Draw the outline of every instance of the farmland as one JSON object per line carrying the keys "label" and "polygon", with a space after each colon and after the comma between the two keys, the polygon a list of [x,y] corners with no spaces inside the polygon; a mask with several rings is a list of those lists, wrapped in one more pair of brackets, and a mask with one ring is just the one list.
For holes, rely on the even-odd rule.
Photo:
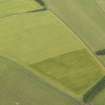
{"label": "farmland", "polygon": [[32,64],[31,67],[33,68],[42,74],[48,77],[48,79],[52,80],[53,81],[52,84],[56,84],[56,87],[61,87],[63,89],[64,87],[64,91],[68,91],[68,93],[73,94],[73,97],[78,98],[76,99],[81,100],[81,96],[83,101],[84,93],[85,95],[88,90],[90,88],[100,80],[104,75],[103,76],[103,71],[101,71],[102,68],[98,65],[91,55],[85,50],[87,49],[79,49],[81,50],[72,51],[68,53],[66,53],[62,55],[51,58],[48,59],[41,62]]}
{"label": "farmland", "polygon": [[[82,97],[83,97],[83,95],[92,84],[97,82],[103,75],[101,69],[100,71],[101,67],[95,62],[97,61],[90,59],[93,58],[89,53],[81,41],[77,38],[73,32],[69,29],[54,15],[49,11],[45,11],[41,12],[16,15],[0,19],[0,25],[2,26],[0,29],[0,34],[1,32],[0,39],[1,39],[0,44],[0,55],[8,57],[14,59],[15,61],[23,63],[30,66],[42,61],[43,61],[42,65],[44,65],[44,60],[48,59],[49,58],[55,58],[55,62],[54,65],[50,65],[53,60],[45,62],[45,68],[44,67],[39,64],[39,69],[35,70],[39,72],[40,67],[43,72],[43,73],[44,75],[47,71],[44,72],[43,69],[44,69],[49,68],[46,70],[51,71],[51,79],[58,77],[58,84],[60,84],[64,87],[70,92],[71,92],[77,96]],[[65,67],[60,66],[66,61],[66,65],[71,65],[68,68],[64,66]],[[70,68],[69,74],[70,78],[69,79],[67,75],[66,77],[67,72]],[[58,64],[56,64],[56,57],[59,56],[58,59]],[[78,64],[78,62],[81,57],[84,58]],[[77,76],[80,76],[76,78],[77,74],[78,73],[82,74]],[[60,59],[62,59],[62,61],[60,65],[59,64]],[[65,83],[68,79],[70,83]],[[75,78],[78,79],[73,82],[72,82]],[[86,79],[82,80],[83,77],[86,77]],[[78,69],[78,72],[76,72],[74,71]],[[62,58],[63,53],[65,56]],[[35,24],[32,24],[34,20]],[[75,65],[76,63],[77,61],[77,65]],[[46,67],[46,65],[50,66]],[[53,66],[55,67],[53,70]],[[56,75],[56,71],[57,69],[57,73]],[[64,77],[63,73],[65,73]],[[83,70],[86,69],[86,71]],[[54,72],[55,74],[52,73]]]}
{"label": "farmland", "polygon": [[[92,102],[92,103],[96,105],[101,105],[99,104],[104,105],[105,103],[105,89],[102,90],[102,91],[97,94],[99,95],[96,95]],[[105,87],[105,86],[104,85],[104,87]]]}
{"label": "farmland", "polygon": [[104,102],[105,94],[105,34],[105,0],[59,0],[41,0],[0,0],[0,68],[0,105],[63,105],[105,105],[105,100]]}
{"label": "farmland", "polygon": [[[84,43],[101,62],[103,65],[104,67],[105,65],[105,34],[105,14],[105,1],[103,0],[90,0],[92,1],[86,0],[73,0],[61,1],[60,2],[55,0],[45,0],[47,5],[49,9],[50,10],[66,24],[72,31],[76,33],[76,34]],[[99,87],[101,86],[103,88],[101,91],[100,88],[97,88],[95,91],[97,93],[96,96],[93,95],[92,97],[96,97],[93,100],[93,104],[98,105],[103,105],[105,104],[104,99],[105,96],[104,92],[104,85],[105,83],[102,83],[100,86],[96,85]],[[105,81],[104,79],[103,81]]]}

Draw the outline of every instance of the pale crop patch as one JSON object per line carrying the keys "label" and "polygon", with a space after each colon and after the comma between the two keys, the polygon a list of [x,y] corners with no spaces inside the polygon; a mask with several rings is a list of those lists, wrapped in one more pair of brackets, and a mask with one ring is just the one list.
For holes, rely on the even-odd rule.
{"label": "pale crop patch", "polygon": [[20,105],[20,103],[18,102],[16,102],[16,105]]}
{"label": "pale crop patch", "polygon": [[101,9],[105,12],[105,0],[96,0],[96,2]]}

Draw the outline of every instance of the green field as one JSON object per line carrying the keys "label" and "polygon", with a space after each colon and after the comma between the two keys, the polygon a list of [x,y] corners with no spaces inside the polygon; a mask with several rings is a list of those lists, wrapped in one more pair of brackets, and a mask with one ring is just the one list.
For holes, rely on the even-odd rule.
{"label": "green field", "polygon": [[[64,1],[62,0],[59,4],[59,0],[45,0],[47,5],[48,5],[49,9],[56,14],[59,18],[63,20],[65,24],[67,24],[80,38],[96,55],[97,51],[100,51],[105,49],[105,23],[104,25],[105,17],[105,13],[102,9],[105,1],[104,0],[102,4],[102,0],[97,0],[99,2],[96,2],[96,0],[68,0]],[[97,55],[97,56],[102,62],[105,65],[105,52],[103,52],[104,54],[102,55]]]}
{"label": "green field", "polygon": [[[60,18],[72,31],[76,33],[76,34],[90,49],[99,59],[104,66],[105,66],[105,1],[103,0],[69,0],[63,1],[63,0],[59,2],[59,0],[45,0],[47,5],[49,9],[50,10]],[[101,82],[103,89],[100,91],[97,84],[97,87],[93,88],[94,90],[90,92],[96,92],[95,93],[96,96],[94,96],[94,93],[90,94],[93,95],[92,97],[94,97],[93,102],[93,105],[105,105],[104,99],[105,97],[104,87]],[[99,91],[100,93],[96,93]]]}
{"label": "green field", "polygon": [[11,60],[3,57],[0,57],[0,104],[3,105],[81,105],[71,97],[69,95],[69,97],[65,94],[64,94],[58,90],[52,87],[48,84],[45,82],[40,78],[33,74],[31,71]]}
{"label": "green field", "polygon": [[72,52],[66,53],[66,54],[55,57],[41,62],[40,63],[32,64],[31,66],[39,72],[45,75],[50,79],[54,81],[55,81],[56,85],[57,83],[59,84],[63,87],[70,92],[72,92],[81,97],[83,97],[83,96],[91,86],[97,82],[103,75],[100,69],[101,69],[94,59],[93,58],[93,57],[89,55],[89,54],[86,50],[82,49],[81,50],[77,50]]}
{"label": "green field", "polygon": [[16,14],[23,13],[29,11],[38,10],[36,9],[41,9],[42,8],[41,5],[40,5],[34,0],[0,0],[0,18],[3,17],[1,18],[13,15],[18,15]]}
{"label": "green field", "polygon": [[[43,75],[47,77],[45,69],[49,68],[48,71],[50,70],[51,74],[49,79],[55,80],[56,76],[58,79],[56,84],[60,84],[62,89],[62,87],[66,88],[69,92],[74,94],[79,97],[79,100],[84,95],[87,90],[92,87],[94,82],[95,84],[103,75],[100,69],[102,69],[96,62],[86,49],[84,45],[82,43],[69,28],[67,28],[65,24],[64,24],[54,15],[49,11],[42,11],[44,12],[31,13],[27,14],[15,15],[11,17],[1,18],[0,21],[0,26],[2,26],[0,29],[0,55],[8,57],[20,63],[28,65],[35,65],[36,69],[36,63],[41,62],[42,62],[38,67],[41,68],[41,72],[43,71]],[[48,62],[48,64],[52,62],[52,61],[53,60],[44,62],[45,59],[53,58],[56,62],[56,56],[58,59],[58,64],[55,63],[47,67],[46,66]],[[71,65],[68,68],[59,64],[60,59],[68,65]],[[69,77],[68,75],[66,75],[68,72],[66,71],[69,71]],[[66,53],[67,55],[62,58],[63,54],[64,56]],[[42,66],[43,62],[44,63],[45,67]],[[39,72],[40,70],[38,69],[39,70],[34,70]],[[78,72],[80,74],[77,76]],[[65,73],[64,77],[63,73]],[[82,78],[85,77],[85,79]],[[66,82],[69,81],[69,83]],[[52,67],[54,66],[55,68]],[[54,72],[55,74],[52,73]]]}
{"label": "green field", "polygon": [[[48,0],[44,0],[46,5],[40,0],[0,0],[0,62],[0,94],[0,105],[62,105],[84,105],[90,103],[93,105],[104,105],[105,91],[105,74],[103,66],[100,63],[97,58],[105,65],[105,17],[105,1],[103,0]],[[24,65],[25,67],[21,66],[20,64]],[[96,56],[93,55],[96,54]]]}
{"label": "green field", "polygon": [[[42,7],[41,6],[32,0],[33,1],[25,0],[14,0],[8,1],[4,0],[6,1],[0,1],[0,9],[1,7],[0,16],[3,18],[0,18],[0,56],[4,56],[23,64],[27,64],[26,67],[29,64],[41,61],[50,57],[56,56],[60,54],[66,53],[70,51],[74,51],[76,50],[78,45],[78,49],[82,49],[83,47],[82,43],[76,38],[73,36],[69,36],[69,34],[73,34],[65,25],[50,12],[48,11],[37,12],[27,13],[27,11],[31,11],[40,9]],[[30,71],[14,62],[6,58],[2,57],[0,57],[0,66],[1,64],[0,73],[0,83],[2,84],[0,87],[0,104],[5,105],[82,105],[71,96],[70,96],[51,86],[42,79],[35,75]],[[69,45],[69,42],[72,42],[72,45]],[[69,47],[73,47],[70,50]],[[66,35],[66,37],[63,36]],[[74,40],[76,39],[77,41]]]}
{"label": "green field", "polygon": [[0,55],[2,55],[10,57],[18,61],[19,62],[23,62],[27,64],[31,64],[46,59],[50,57],[57,56],[57,55],[66,53],[70,51],[74,51],[78,49],[82,49],[83,47],[82,43],[75,37],[72,35],[69,34],[73,34],[71,30],[70,30],[58,19],[50,12],[48,11],[44,11],[46,12],[33,13],[20,15],[16,16],[8,17],[4,19],[0,19]]}

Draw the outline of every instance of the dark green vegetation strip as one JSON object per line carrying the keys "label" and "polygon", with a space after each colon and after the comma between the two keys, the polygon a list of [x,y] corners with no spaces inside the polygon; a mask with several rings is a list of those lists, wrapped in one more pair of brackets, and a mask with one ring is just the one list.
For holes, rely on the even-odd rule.
{"label": "dark green vegetation strip", "polygon": [[98,79],[100,79],[103,75],[98,64],[95,61],[89,54],[86,50],[79,50],[75,51],[62,55],[52,58],[49,59],[41,62],[40,63],[32,64],[31,67],[35,68],[39,72],[46,75],[47,76],[51,79],[57,81],[55,82],[59,83],[63,86],[68,90],[78,95],[83,95],[89,87],[90,87],[95,83],[96,83]]}
{"label": "dark green vegetation strip", "polygon": [[[96,95],[92,101],[93,105],[105,105],[105,86],[104,84],[104,89],[103,89]],[[104,83],[105,83],[105,82],[104,81]]]}
{"label": "dark green vegetation strip", "polygon": [[39,4],[45,7],[45,2],[42,0],[36,0]]}
{"label": "dark green vegetation strip", "polygon": [[33,73],[22,66],[6,58],[2,57],[0,57],[0,104],[3,105],[81,105],[71,97],[64,94],[58,90],[52,87],[45,82],[40,78],[33,74]]}
{"label": "dark green vegetation strip", "polygon": [[88,92],[87,90],[87,92],[84,96],[84,102],[86,102],[86,103],[91,101],[94,100],[92,99],[96,97],[95,96],[99,94],[105,87],[105,77],[104,77],[100,80],[98,80],[100,81],[95,84],[97,85],[94,85],[91,89],[90,88]]}

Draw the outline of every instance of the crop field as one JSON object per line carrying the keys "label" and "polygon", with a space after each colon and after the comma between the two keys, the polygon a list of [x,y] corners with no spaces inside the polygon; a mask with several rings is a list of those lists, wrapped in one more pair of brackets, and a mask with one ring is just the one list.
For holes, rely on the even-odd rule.
{"label": "crop field", "polygon": [[[105,66],[105,50],[104,52],[105,46],[105,23],[104,25],[105,17],[105,11],[102,9],[105,8],[103,5],[105,6],[105,1],[103,0],[66,0],[66,2],[62,0],[59,4],[59,0],[45,0],[48,5],[49,9],[51,9],[58,17],[64,21],[64,23],[68,25],[80,38],[97,56],[102,62]],[[100,51],[103,54],[98,54],[96,53]]]}
{"label": "crop field", "polygon": [[[8,1],[0,1],[1,2],[0,6],[1,10],[0,25],[0,55],[8,58],[13,59],[19,63],[26,64],[31,64],[48,58],[49,57],[57,56],[57,55],[71,51],[75,51],[75,48],[82,49],[83,47],[82,43],[76,38],[72,36],[69,36],[69,34],[73,34],[59,19],[54,16],[51,12],[42,10],[40,5],[35,2],[26,0],[21,0],[15,1],[17,0],[11,0],[10,2]],[[1,67],[0,72],[0,83],[2,83],[2,86],[0,86],[0,104],[5,105],[80,105],[80,103],[70,96],[51,86],[35,75],[30,71],[10,60],[2,57],[0,57],[0,63]],[[68,44],[73,41],[72,45]],[[73,49],[69,49],[70,45]],[[66,37],[63,36],[66,35]],[[5,6],[6,8],[3,7]]]}
{"label": "crop field", "polygon": [[2,83],[2,85],[0,85],[0,103],[2,105],[81,105],[71,97],[69,97],[65,94],[64,94],[58,90],[52,87],[48,84],[45,82],[40,78],[35,75],[29,70],[20,65],[13,61],[9,59],[2,57],[0,57],[0,84]]}
{"label": "crop field", "polygon": [[93,58],[93,57],[89,55],[89,53],[84,49],[80,49],[82,50],[78,50],[70,52],[66,54],[65,54],[52,58],[46,60],[35,64],[30,65],[39,72],[49,77],[49,79],[53,80],[55,82],[53,83],[59,84],[67,90],[74,93],[75,97],[78,95],[79,97],[80,98],[84,96],[84,95],[87,91],[93,84],[97,83],[98,80],[104,76],[102,71],[99,69],[101,69],[100,67]]}
{"label": "crop field", "polygon": [[[72,35],[70,36],[69,34],[73,34],[72,31],[71,31],[50,12],[48,11],[44,11],[46,12],[38,13],[33,13],[25,14],[17,16],[8,17],[4,19],[0,19],[0,26],[2,26],[0,29],[0,55],[5,55],[12,58],[16,59],[19,62],[23,62],[27,64],[31,64],[48,58],[49,57],[57,56],[57,55],[69,52],[70,51],[74,51],[78,49],[82,49],[83,47],[82,43],[75,37]],[[34,20],[34,24],[33,22]]]}
{"label": "crop field", "polygon": [[105,57],[105,1],[103,0],[41,0],[0,0],[0,68],[0,105],[105,105],[105,100],[104,102],[105,94]]}
{"label": "crop field", "polygon": [[42,8],[41,5],[40,5],[36,2],[34,1],[36,0],[0,0],[0,18],[3,17],[1,18],[13,15],[18,15],[16,14],[23,13],[29,11],[38,10],[36,9],[41,9]]}

